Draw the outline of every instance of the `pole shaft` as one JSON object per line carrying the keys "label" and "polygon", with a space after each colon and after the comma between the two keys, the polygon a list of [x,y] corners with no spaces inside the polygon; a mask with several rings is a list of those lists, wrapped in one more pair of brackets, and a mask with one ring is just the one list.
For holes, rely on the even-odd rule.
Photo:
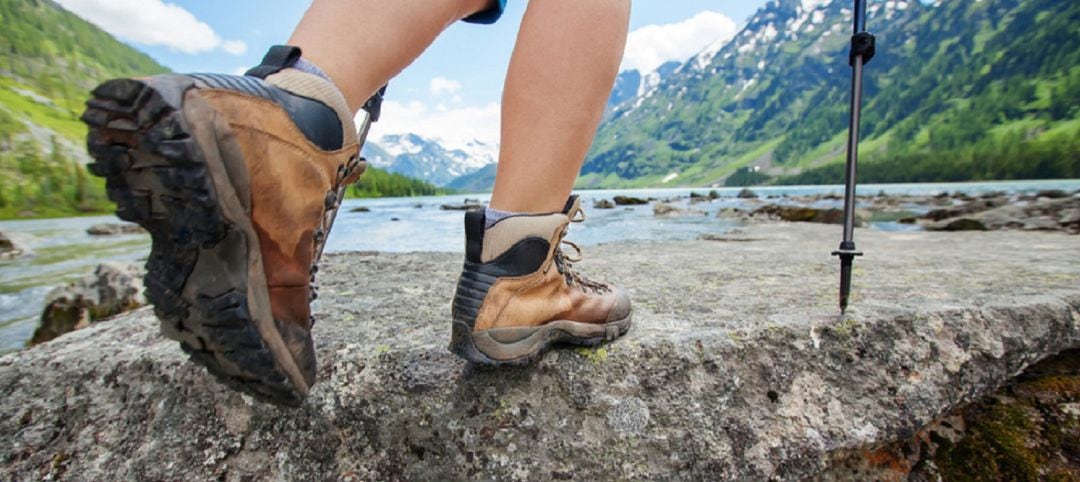
{"label": "pole shaft", "polygon": [[860,33],[866,30],[866,14],[867,0],[855,0],[855,6],[853,14],[854,16],[854,34]]}
{"label": "pole shaft", "polygon": [[849,133],[845,177],[844,224],[843,241],[853,241],[854,227],[854,217],[856,189],[856,176],[858,157],[859,127],[860,123],[863,79],[863,60],[861,56],[855,58],[855,62],[852,76],[853,80],[852,84]]}
{"label": "pole shaft", "polygon": [[[864,58],[860,55],[854,58],[852,77],[852,83],[847,156],[845,170],[844,227],[843,242],[853,242],[856,194],[856,176],[858,156],[859,128],[860,122],[863,87],[863,70]],[[866,0],[854,0],[853,23],[854,35],[864,32],[866,28]]]}

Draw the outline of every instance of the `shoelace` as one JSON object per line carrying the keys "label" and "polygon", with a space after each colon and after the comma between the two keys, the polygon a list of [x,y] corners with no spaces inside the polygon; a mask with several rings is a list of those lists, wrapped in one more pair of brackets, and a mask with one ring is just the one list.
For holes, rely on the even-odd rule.
{"label": "shoelace", "polygon": [[358,180],[363,159],[354,154],[345,164],[338,167],[336,180],[331,190],[326,193],[324,216],[314,234],[314,257],[310,272],[311,289],[310,300],[314,301],[318,296],[318,287],[315,283],[315,278],[318,271],[318,265],[321,259],[329,232],[332,228],[341,203],[344,198],[346,186]]}
{"label": "shoelace", "polygon": [[[611,291],[611,287],[605,283],[594,281],[577,272],[573,267],[573,263],[579,262],[584,258],[579,246],[565,238],[569,225],[566,226],[559,235],[559,246],[555,248],[554,259],[556,268],[563,276],[568,286],[575,286],[587,293],[605,294]],[[580,208],[575,206],[568,215],[571,223],[585,222],[585,214]],[[571,257],[562,248],[562,244],[572,248],[575,254]]]}

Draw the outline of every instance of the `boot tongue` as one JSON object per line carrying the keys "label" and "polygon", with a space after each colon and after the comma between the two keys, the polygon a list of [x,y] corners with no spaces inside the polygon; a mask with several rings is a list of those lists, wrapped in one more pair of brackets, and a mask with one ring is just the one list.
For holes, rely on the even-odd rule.
{"label": "boot tongue", "polygon": [[575,207],[580,208],[580,201],[579,196],[575,194],[571,194],[562,211],[563,214],[569,215]]}
{"label": "boot tongue", "polygon": [[579,222],[584,221],[584,212],[581,208],[580,204],[581,204],[579,196],[575,194],[570,196],[562,212],[572,222]]}

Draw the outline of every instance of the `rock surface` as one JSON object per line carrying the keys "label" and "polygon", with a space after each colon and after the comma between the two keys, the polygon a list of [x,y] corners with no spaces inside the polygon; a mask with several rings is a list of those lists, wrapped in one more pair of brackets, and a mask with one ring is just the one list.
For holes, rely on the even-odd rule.
{"label": "rock surface", "polygon": [[139,265],[108,262],[98,266],[93,273],[76,282],[55,289],[46,296],[46,305],[41,316],[40,324],[29,343],[33,345],[45,342],[72,331],[84,328],[93,323],[147,305],[143,293],[143,270]]}
{"label": "rock surface", "polygon": [[319,275],[323,289],[316,307],[320,381],[301,409],[283,409],[258,403],[219,386],[203,370],[186,362],[177,345],[158,336],[154,315],[146,308],[0,359],[0,471],[12,480],[527,480],[804,479],[836,472],[836,453],[865,451],[912,437],[939,417],[992,391],[1038,360],[1080,345],[1080,236],[1033,232],[915,233],[857,232],[859,247],[867,253],[856,264],[852,307],[844,318],[837,315],[835,249],[840,233],[838,227],[807,224],[761,224],[747,227],[740,243],[704,241],[588,247],[581,267],[596,278],[616,280],[628,288],[635,302],[635,325],[625,338],[598,350],[556,350],[530,367],[497,370],[468,366],[447,352],[449,302],[461,261],[460,254],[348,254],[328,256]]}

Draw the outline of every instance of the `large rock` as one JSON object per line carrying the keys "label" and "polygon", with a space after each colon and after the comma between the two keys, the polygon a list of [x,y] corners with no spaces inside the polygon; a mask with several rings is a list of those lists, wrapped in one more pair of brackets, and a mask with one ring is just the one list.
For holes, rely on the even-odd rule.
{"label": "large rock", "polygon": [[836,308],[837,265],[830,255],[841,235],[838,227],[807,224],[763,224],[746,227],[747,242],[694,241],[588,247],[582,267],[599,278],[617,280],[629,289],[635,304],[635,325],[626,337],[599,350],[557,350],[530,367],[504,369],[470,367],[447,352],[449,303],[460,268],[461,254],[330,255],[319,275],[324,288],[316,308],[320,382],[301,409],[283,409],[256,402],[223,388],[157,333],[157,322],[147,308],[0,359],[0,455],[7,479],[126,480],[768,480],[797,480],[837,473],[839,453],[872,454],[875,447],[909,439],[943,415],[982,397],[1042,358],[1080,345],[1080,237],[1032,232],[938,233],[861,231],[852,307],[841,317]]}
{"label": "large rock", "polygon": [[145,305],[146,301],[143,295],[143,269],[137,265],[108,262],[98,266],[93,273],[76,282],[54,289],[46,298],[46,305],[41,316],[40,324],[30,341],[31,345],[42,343],[53,339],[65,333],[84,328],[93,323]]}

